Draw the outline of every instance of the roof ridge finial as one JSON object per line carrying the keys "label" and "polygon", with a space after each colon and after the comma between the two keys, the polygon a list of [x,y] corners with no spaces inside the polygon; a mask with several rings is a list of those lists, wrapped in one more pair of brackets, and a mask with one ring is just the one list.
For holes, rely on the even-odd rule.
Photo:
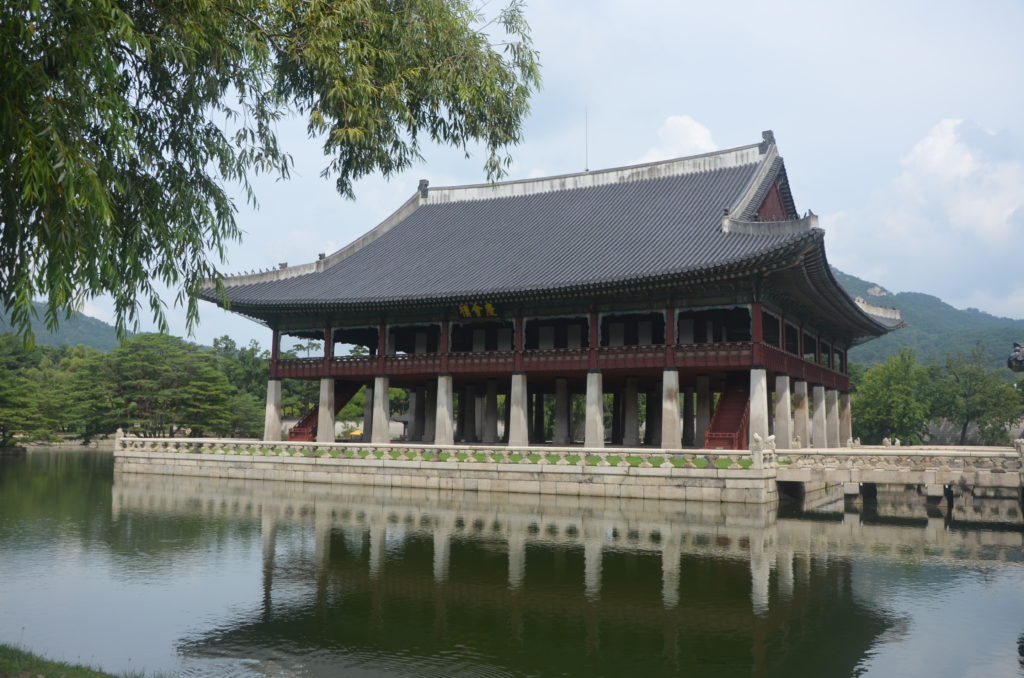
{"label": "roof ridge finial", "polygon": [[763,155],[767,153],[770,146],[774,146],[776,143],[773,131],[771,130],[764,130],[762,133],[762,141],[759,147],[759,152]]}

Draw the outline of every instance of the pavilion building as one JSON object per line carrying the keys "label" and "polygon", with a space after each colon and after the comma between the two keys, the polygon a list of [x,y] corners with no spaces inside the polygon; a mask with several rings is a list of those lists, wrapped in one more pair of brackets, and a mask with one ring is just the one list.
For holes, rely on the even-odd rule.
{"label": "pavilion building", "polygon": [[[421,180],[417,193],[378,226],[339,251],[307,264],[223,279],[223,297],[211,285],[202,297],[267,325],[273,331],[265,440],[281,439],[281,379],[320,380],[320,404],[289,432],[293,439],[334,441],[334,416],[361,387],[367,386],[364,436],[375,444],[389,441],[389,387],[409,390],[408,440],[435,444],[604,445],[746,449],[755,435],[775,437],[777,447],[838,447],[852,436],[847,355],[851,347],[901,326],[899,313],[852,298],[839,287],[825,258],[824,233],[813,213],[798,214],[772,132],[765,132],[761,143],[707,154],[614,169],[491,184],[436,188]],[[279,343],[283,335],[324,339],[323,357],[282,360]],[[367,356],[335,356],[338,343],[365,346]]]}

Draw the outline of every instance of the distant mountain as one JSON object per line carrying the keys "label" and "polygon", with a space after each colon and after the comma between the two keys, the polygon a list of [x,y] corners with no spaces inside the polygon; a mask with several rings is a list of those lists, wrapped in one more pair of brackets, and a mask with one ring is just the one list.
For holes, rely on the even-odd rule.
{"label": "distant mountain", "polygon": [[[119,343],[115,329],[111,324],[75,311],[69,319],[61,319],[58,329],[52,332],[45,327],[45,306],[40,303],[33,303],[36,313],[32,325],[36,344],[49,346],[74,345],[84,345],[106,352],[113,350]],[[0,334],[14,331],[10,324],[8,315],[0,310]]]}
{"label": "distant mountain", "polygon": [[861,297],[875,305],[892,307],[901,311],[906,327],[874,340],[850,351],[850,360],[866,364],[878,363],[906,348],[914,349],[919,362],[925,364],[940,364],[947,354],[964,353],[972,349],[979,342],[985,350],[992,368],[1005,368],[1006,359],[1011,351],[1013,342],[1024,342],[1024,320],[999,317],[972,308],[963,310],[957,309],[934,296],[913,292],[891,293],[878,285],[841,272],[833,268],[832,272],[838,281],[852,297]]}

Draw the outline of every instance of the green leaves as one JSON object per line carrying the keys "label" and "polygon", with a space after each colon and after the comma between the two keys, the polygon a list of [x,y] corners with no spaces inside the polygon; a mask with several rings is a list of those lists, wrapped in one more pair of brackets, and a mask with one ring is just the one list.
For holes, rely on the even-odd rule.
{"label": "green leaves", "polygon": [[865,443],[878,444],[885,437],[897,437],[905,444],[919,444],[923,441],[930,412],[929,378],[927,369],[917,364],[912,351],[904,349],[896,356],[889,357],[884,363],[869,370],[862,377],[852,400],[854,435],[863,438]]}
{"label": "green leaves", "polygon": [[502,150],[518,142],[530,94],[539,84],[538,66],[519,2],[514,1],[487,25],[461,0],[333,0],[309,3],[291,0],[179,1],[113,0],[55,3],[9,0],[0,11],[0,215],[0,300],[23,335],[28,333],[32,299],[45,296],[50,327],[81,300],[101,294],[112,296],[119,331],[136,324],[145,304],[161,328],[166,326],[156,282],[177,289],[191,326],[198,318],[197,296],[206,279],[215,277],[225,244],[239,238],[234,206],[223,186],[236,181],[254,202],[247,178],[254,171],[288,176],[291,161],[276,140],[275,122],[292,111],[307,115],[309,134],[321,140],[328,159],[323,175],[336,177],[338,191],[351,197],[353,180],[376,171],[391,175],[418,160],[421,138],[465,148],[477,141],[485,146],[487,176],[497,178],[508,161]]}
{"label": "green leaves", "polygon": [[947,419],[958,427],[960,445],[968,444],[969,427],[976,423],[981,443],[989,445],[1008,444],[1009,427],[1024,417],[1024,389],[1007,383],[1000,372],[986,367],[986,351],[979,344],[972,352],[946,356],[944,366],[927,368],[916,363],[914,353],[908,349],[865,372],[861,369],[851,369],[851,381],[855,386],[852,403],[853,409],[854,435],[863,437],[865,442],[878,444],[883,437],[898,437],[903,443],[916,444],[922,442],[929,420]]}
{"label": "green leaves", "polygon": [[255,344],[239,350],[228,338],[219,339],[214,350],[203,349],[178,338],[156,334],[142,334],[126,340],[109,355],[86,347],[37,347],[27,350],[14,336],[0,334],[0,439],[45,437],[55,433],[70,434],[88,439],[123,427],[126,431],[150,435],[208,435],[236,437],[257,437],[262,433],[263,417],[262,393],[266,388],[267,357]]}
{"label": "green leaves", "polygon": [[987,444],[1009,444],[1008,426],[1024,416],[1024,397],[998,373],[986,366],[987,353],[979,343],[970,352],[947,355],[943,369],[935,371],[935,414],[956,424],[960,430],[960,445],[966,444],[969,426],[977,423],[981,438]]}

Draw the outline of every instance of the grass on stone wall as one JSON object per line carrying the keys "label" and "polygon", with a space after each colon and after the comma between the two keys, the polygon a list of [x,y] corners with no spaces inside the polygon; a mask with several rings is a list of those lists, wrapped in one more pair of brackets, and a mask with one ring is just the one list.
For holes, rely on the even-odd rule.
{"label": "grass on stone wall", "polygon": [[[132,672],[121,674],[111,674],[87,666],[48,659],[11,645],[0,643],[0,676],[8,676],[14,678],[144,678],[161,678],[161,674],[148,674],[144,672]],[[170,678],[169,674],[164,674],[164,678]]]}

